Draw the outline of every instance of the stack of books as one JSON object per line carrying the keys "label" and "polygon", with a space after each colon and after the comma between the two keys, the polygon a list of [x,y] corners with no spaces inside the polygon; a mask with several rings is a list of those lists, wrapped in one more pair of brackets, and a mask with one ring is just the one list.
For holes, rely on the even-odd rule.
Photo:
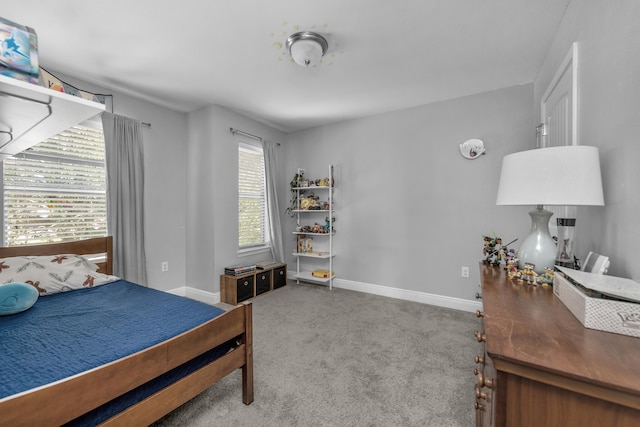
{"label": "stack of books", "polygon": [[253,273],[256,271],[256,264],[249,264],[247,265],[243,264],[241,265],[237,265],[233,266],[225,267],[225,275],[238,276]]}
{"label": "stack of books", "polygon": [[320,269],[312,271],[312,275],[313,277],[324,278],[334,277],[336,275],[335,274],[332,270],[331,272],[327,270]]}
{"label": "stack of books", "polygon": [[267,260],[269,261],[261,261],[256,263],[256,267],[258,270],[262,270],[269,269],[276,266],[280,265],[280,263],[276,261],[272,260]]}

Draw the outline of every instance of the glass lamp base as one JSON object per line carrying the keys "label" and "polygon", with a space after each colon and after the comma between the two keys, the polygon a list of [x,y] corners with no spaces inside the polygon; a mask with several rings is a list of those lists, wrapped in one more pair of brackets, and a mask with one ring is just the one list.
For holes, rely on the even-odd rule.
{"label": "glass lamp base", "polygon": [[537,209],[529,212],[532,222],[532,226],[530,234],[524,239],[518,251],[519,265],[519,269],[524,269],[526,264],[532,264],[535,272],[539,274],[544,273],[544,268],[553,268],[555,264],[557,247],[549,232],[548,223],[553,213],[538,206]]}

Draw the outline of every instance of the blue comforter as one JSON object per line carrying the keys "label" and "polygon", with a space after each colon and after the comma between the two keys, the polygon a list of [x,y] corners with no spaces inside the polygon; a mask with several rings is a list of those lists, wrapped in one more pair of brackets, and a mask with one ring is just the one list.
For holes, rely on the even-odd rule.
{"label": "blue comforter", "polygon": [[77,290],[43,297],[29,310],[13,315],[0,317],[0,398],[58,380],[110,362],[171,338],[223,313],[222,309],[120,280],[112,283],[88,289]]}

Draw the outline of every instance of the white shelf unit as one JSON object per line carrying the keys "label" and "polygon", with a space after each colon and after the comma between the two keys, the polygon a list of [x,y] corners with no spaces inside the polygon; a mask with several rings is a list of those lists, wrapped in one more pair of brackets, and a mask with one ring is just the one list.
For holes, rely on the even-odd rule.
{"label": "white shelf unit", "polygon": [[19,153],[44,140],[70,127],[86,120],[104,111],[106,106],[99,103],[56,91],[47,88],[8,77],[0,74],[0,161]]}
{"label": "white shelf unit", "polygon": [[[294,231],[293,233],[296,237],[296,250],[293,254],[296,258],[296,269],[295,276],[297,284],[301,281],[314,283],[327,284],[332,290],[335,277],[333,273],[334,244],[333,240],[335,234],[333,225],[335,212],[334,205],[334,166],[329,164],[328,171],[329,184],[325,186],[320,185],[292,188],[296,192],[297,208],[293,212],[296,218],[296,230],[300,229],[304,225],[311,225],[310,223],[318,223],[318,219],[324,220],[329,232],[312,232]],[[311,192],[329,204],[329,209],[300,209],[301,199]],[[323,250],[307,252],[300,252],[298,246],[298,240],[302,236],[309,236]],[[321,267],[328,267],[329,277],[319,277],[313,276],[313,270],[308,270],[309,266]],[[298,169],[298,174],[304,173],[304,169]],[[323,260],[319,262],[311,261],[312,259]]]}

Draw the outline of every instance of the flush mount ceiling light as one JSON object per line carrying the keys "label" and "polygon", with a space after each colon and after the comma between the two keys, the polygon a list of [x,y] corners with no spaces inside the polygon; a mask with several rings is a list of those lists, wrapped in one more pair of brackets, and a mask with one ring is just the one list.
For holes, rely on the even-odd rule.
{"label": "flush mount ceiling light", "polygon": [[296,64],[307,67],[318,65],[321,60],[322,56],[326,53],[328,46],[327,40],[324,37],[317,33],[309,31],[293,33],[286,41],[286,49]]}

